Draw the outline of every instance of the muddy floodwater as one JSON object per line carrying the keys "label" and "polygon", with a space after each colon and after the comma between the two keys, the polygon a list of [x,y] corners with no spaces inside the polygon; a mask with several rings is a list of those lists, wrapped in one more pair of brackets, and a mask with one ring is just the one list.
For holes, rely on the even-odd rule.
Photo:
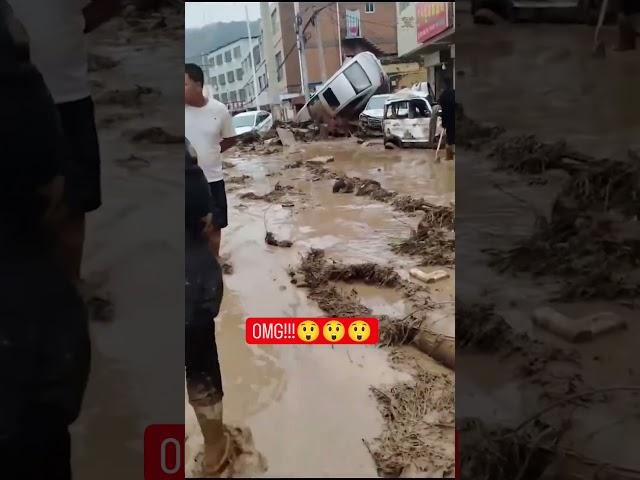
{"label": "muddy floodwater", "polygon": [[[266,457],[269,466],[266,476],[335,477],[377,476],[376,466],[363,441],[379,435],[382,429],[382,419],[369,387],[408,381],[411,375],[390,366],[387,350],[369,346],[250,346],[245,343],[244,320],[252,316],[324,316],[316,304],[308,299],[305,290],[291,284],[287,270],[300,262],[301,256],[312,248],[324,249],[327,257],[347,263],[372,262],[394,267],[403,277],[416,260],[393,254],[390,244],[407,236],[419,220],[419,216],[409,216],[371,198],[332,193],[333,180],[317,179],[304,167],[283,169],[293,159],[309,160],[320,154],[334,156],[335,160],[326,167],[333,171],[378,180],[384,187],[441,204],[448,204],[453,198],[454,172],[452,162],[435,163],[432,150],[389,152],[378,146],[364,147],[348,139],[302,144],[290,151],[267,155],[236,151],[225,154],[227,179],[244,175],[251,177],[242,185],[227,183],[230,225],[223,233],[222,253],[233,266],[233,274],[225,276],[225,292],[221,312],[217,320],[217,334],[225,392],[225,421],[251,427],[256,448]],[[395,290],[356,284],[338,284],[338,288],[348,291],[355,289],[362,302],[376,314],[404,315],[410,313],[402,295]],[[187,427],[187,473],[194,469],[193,460],[202,443],[191,408],[186,403]],[[278,182],[295,188],[276,203],[239,198],[248,191],[261,195],[273,190]],[[453,310],[450,306],[432,318],[442,333],[454,334]],[[264,239],[267,228],[279,238],[293,241],[291,249],[266,245]],[[449,279],[438,288],[442,299],[453,300],[453,280]]]}

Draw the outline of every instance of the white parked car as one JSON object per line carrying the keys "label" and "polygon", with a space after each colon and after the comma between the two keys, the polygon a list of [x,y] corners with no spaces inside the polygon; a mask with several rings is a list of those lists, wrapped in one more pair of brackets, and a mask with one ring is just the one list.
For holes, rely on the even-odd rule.
{"label": "white parked car", "polygon": [[327,121],[338,116],[349,118],[355,118],[364,108],[370,98],[377,93],[389,93],[389,80],[378,59],[372,52],[361,52],[346,62],[310,99],[298,113],[296,118],[296,122],[305,122],[310,120],[319,121]]}
{"label": "white parked car", "polygon": [[359,117],[360,125],[363,130],[370,130],[382,132],[382,122],[384,114],[384,109],[385,101],[391,96],[388,94],[383,94],[381,95],[375,95],[371,97],[364,110]]}
{"label": "white parked car", "polygon": [[437,144],[438,139],[443,133],[440,111],[440,107],[429,102],[427,94],[421,92],[403,91],[389,97],[385,103],[383,122],[384,143],[392,143],[400,147],[415,147],[434,148]]}
{"label": "white parked car", "polygon": [[272,128],[273,124],[273,118],[270,112],[264,111],[254,111],[241,112],[233,117],[233,125],[235,129],[236,135],[241,135],[253,131],[259,134],[264,134]]}

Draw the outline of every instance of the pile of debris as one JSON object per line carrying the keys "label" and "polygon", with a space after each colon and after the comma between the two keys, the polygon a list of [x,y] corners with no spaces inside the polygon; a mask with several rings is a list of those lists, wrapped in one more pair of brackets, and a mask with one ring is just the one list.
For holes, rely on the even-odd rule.
{"label": "pile of debris", "polygon": [[397,244],[391,246],[395,252],[407,255],[418,255],[422,257],[421,265],[426,266],[430,265],[447,266],[451,266],[455,265],[455,234],[453,230],[441,226],[442,222],[434,221],[436,217],[433,212],[426,212],[417,229],[412,231],[410,237]]}
{"label": "pile of debris", "polygon": [[635,153],[629,152],[629,161],[598,160],[578,161],[574,158],[553,165],[568,172],[570,177],[554,202],[550,220],[539,215],[534,234],[508,251],[488,250],[493,258],[492,263],[501,270],[524,271],[539,275],[559,275],[565,277],[566,281],[559,298],[567,300],[579,298],[600,298],[609,299],[637,297],[640,293],[640,225],[637,220],[640,213],[640,159]]}
{"label": "pile of debris", "polygon": [[452,478],[454,473],[454,457],[449,446],[454,440],[453,433],[455,425],[454,407],[455,403],[453,379],[453,374],[435,374],[424,370],[417,373],[412,381],[382,388],[371,387],[371,391],[377,399],[385,424],[382,434],[373,441],[371,446],[365,441],[376,463],[380,477]]}
{"label": "pile of debris", "polygon": [[263,155],[269,155],[282,152],[282,143],[273,129],[261,135],[254,131],[251,131],[238,136],[236,148],[242,152],[252,152]]}
{"label": "pile of debris", "polygon": [[512,170],[521,173],[540,174],[552,168],[561,168],[562,164],[562,160],[570,154],[566,142],[561,141],[551,144],[547,144],[540,141],[533,135],[522,135],[509,138],[499,142],[498,141],[490,155],[498,160],[498,169]]}

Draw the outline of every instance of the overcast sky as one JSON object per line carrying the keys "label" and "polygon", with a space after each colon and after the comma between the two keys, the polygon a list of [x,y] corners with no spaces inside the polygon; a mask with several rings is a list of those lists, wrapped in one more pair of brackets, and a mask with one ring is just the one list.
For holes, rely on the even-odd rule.
{"label": "overcast sky", "polygon": [[227,22],[232,21],[245,20],[245,11],[244,6],[248,6],[249,19],[254,20],[260,18],[260,2],[186,2],[185,13],[185,28],[198,28],[204,25],[216,22]]}

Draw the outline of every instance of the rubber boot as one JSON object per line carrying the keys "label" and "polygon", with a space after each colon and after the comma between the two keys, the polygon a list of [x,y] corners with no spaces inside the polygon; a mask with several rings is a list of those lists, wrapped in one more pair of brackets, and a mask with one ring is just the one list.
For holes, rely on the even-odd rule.
{"label": "rubber boot", "polygon": [[227,469],[230,458],[231,441],[224,427],[223,420],[222,400],[214,404],[205,405],[199,404],[192,404],[200,427],[204,438],[204,454],[202,464],[202,471],[203,475],[215,477],[219,476]]}

